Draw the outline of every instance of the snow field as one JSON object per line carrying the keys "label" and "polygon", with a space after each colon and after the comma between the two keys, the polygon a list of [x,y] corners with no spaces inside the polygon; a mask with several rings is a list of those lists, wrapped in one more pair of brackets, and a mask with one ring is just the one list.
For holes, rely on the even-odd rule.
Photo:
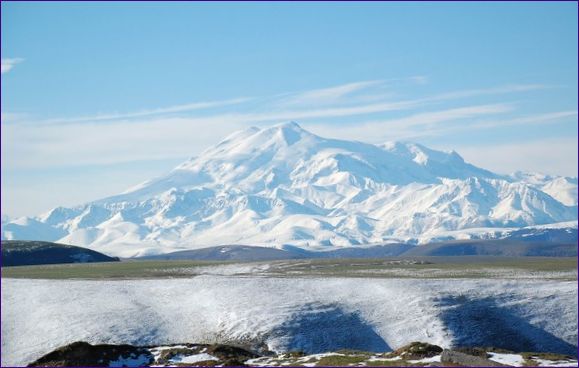
{"label": "snow field", "polygon": [[529,280],[418,280],[388,279],[299,279],[202,275],[189,279],[105,281],[90,281],[2,279],[2,365],[24,365],[60,346],[79,340],[95,343],[126,343],[138,345],[150,345],[180,343],[245,343],[256,346],[263,342],[273,351],[303,350],[308,353],[320,353],[346,348],[374,351],[389,351],[413,341],[423,341],[449,348],[457,341],[464,341],[465,335],[478,333],[450,323],[447,316],[465,300],[492,302],[495,311],[524,322],[526,329],[521,329],[521,337],[541,346],[555,346],[552,341],[577,347],[577,283]]}

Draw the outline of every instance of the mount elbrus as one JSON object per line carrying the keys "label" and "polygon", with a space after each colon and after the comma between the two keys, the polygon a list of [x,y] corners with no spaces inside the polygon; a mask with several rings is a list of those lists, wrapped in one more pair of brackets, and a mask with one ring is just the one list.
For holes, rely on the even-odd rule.
{"label": "mount elbrus", "polygon": [[551,229],[577,231],[577,179],[520,172],[509,176],[497,174],[465,162],[457,152],[442,152],[412,143],[391,142],[377,145],[359,142],[324,138],[308,132],[294,122],[261,129],[253,127],[233,134],[200,155],[181,164],[165,175],[145,182],[120,194],[71,208],[58,207],[40,216],[21,218],[3,225],[2,239],[43,240],[83,246],[115,256],[131,257],[226,244],[239,244],[277,246],[290,245],[316,250],[392,242],[422,243],[435,240],[508,237],[513,232],[539,232]]}

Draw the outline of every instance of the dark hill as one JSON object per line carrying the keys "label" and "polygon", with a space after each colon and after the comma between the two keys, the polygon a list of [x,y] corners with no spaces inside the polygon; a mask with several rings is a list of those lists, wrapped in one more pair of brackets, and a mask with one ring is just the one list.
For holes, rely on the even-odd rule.
{"label": "dark hill", "polygon": [[220,246],[191,250],[187,250],[158,255],[141,257],[138,259],[163,260],[194,260],[245,261],[262,261],[292,259],[308,258],[300,253],[280,249],[256,246],[236,245],[228,245],[226,246]]}
{"label": "dark hill", "polygon": [[5,240],[1,242],[2,267],[10,266],[33,265],[49,264],[70,263],[109,262],[119,261],[118,257],[110,257],[98,252],[84,248],[75,246],[41,241],[31,241]]}
{"label": "dark hill", "polygon": [[538,257],[577,257],[577,243],[536,242],[527,242],[511,240],[455,240],[452,241],[432,243],[414,247],[403,253],[402,256],[486,256],[519,257],[533,256]]}
{"label": "dark hill", "polygon": [[325,251],[311,251],[288,245],[283,246],[282,249],[243,245],[228,245],[181,251],[164,254],[141,257],[138,259],[159,260],[200,260],[223,261],[262,261],[296,259],[343,258],[382,258],[386,257],[457,256],[537,257],[577,257],[578,251],[576,243],[539,241],[529,242],[514,240],[498,239],[500,240],[458,240],[438,242],[422,245],[398,244],[389,244],[366,247],[355,247],[341,248]]}

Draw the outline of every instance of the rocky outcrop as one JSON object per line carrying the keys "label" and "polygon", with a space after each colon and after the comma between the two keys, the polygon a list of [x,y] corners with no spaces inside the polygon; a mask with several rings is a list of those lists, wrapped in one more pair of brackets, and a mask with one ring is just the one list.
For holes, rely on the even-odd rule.
{"label": "rocky outcrop", "polygon": [[258,358],[259,355],[242,348],[228,345],[216,344],[212,345],[204,344],[186,344],[159,346],[144,346],[140,347],[129,345],[92,345],[86,342],[74,342],[50,353],[29,364],[30,367],[62,367],[66,366],[117,367],[134,367],[151,365],[164,366],[244,366],[247,360]]}
{"label": "rocky outcrop", "polygon": [[478,356],[467,354],[461,352],[450,350],[443,350],[441,356],[441,363],[469,367],[479,367],[500,366],[504,366],[504,365],[494,361]]}
{"label": "rocky outcrop", "polygon": [[573,357],[547,353],[523,353],[517,354],[499,349],[471,347],[444,350],[439,346],[421,342],[414,342],[390,352],[377,353],[353,350],[345,350],[309,355],[297,351],[278,354],[264,351],[261,355],[240,347],[220,344],[183,344],[152,346],[112,345],[92,345],[86,342],[76,342],[57,349],[28,365],[34,367],[73,367],[77,366],[108,367],[175,366],[247,366],[266,367],[299,366],[446,366],[480,367],[507,366],[496,361],[496,356],[510,357],[509,361],[499,360],[504,363],[518,361],[517,365],[532,366],[546,365],[551,366],[577,366],[577,360]]}
{"label": "rocky outcrop", "polygon": [[[122,362],[139,361],[140,365],[148,365],[154,361],[153,356],[149,350],[143,347],[137,347],[130,345],[92,345],[86,342],[74,342],[74,343],[61,347],[29,364],[30,367],[42,367],[85,366],[104,367],[115,366],[117,362],[122,363]],[[122,367],[122,364],[117,365]]]}
{"label": "rocky outcrop", "polygon": [[427,343],[419,342],[413,342],[394,351],[393,354],[407,360],[415,360],[433,357],[437,355],[440,355],[443,350],[441,347]]}

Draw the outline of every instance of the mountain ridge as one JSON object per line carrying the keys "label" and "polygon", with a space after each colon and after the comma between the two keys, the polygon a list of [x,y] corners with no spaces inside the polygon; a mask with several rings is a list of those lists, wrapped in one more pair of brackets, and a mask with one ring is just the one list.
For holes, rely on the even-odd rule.
{"label": "mountain ridge", "polygon": [[467,163],[458,153],[437,151],[418,144],[406,142],[388,142],[381,145],[325,138],[312,134],[293,121],[262,129],[254,127],[233,133],[198,156],[184,162],[165,175],[146,181],[119,194],[70,208],[59,207],[35,218],[18,219],[3,225],[2,238],[24,240],[31,236],[78,245],[124,257],[163,253],[226,244],[249,244],[273,246],[293,245],[311,249],[397,242],[423,243],[439,239],[448,241],[450,232],[455,238],[492,237],[493,232],[539,225],[553,225],[565,222],[577,223],[577,179],[528,173],[500,175]]}

